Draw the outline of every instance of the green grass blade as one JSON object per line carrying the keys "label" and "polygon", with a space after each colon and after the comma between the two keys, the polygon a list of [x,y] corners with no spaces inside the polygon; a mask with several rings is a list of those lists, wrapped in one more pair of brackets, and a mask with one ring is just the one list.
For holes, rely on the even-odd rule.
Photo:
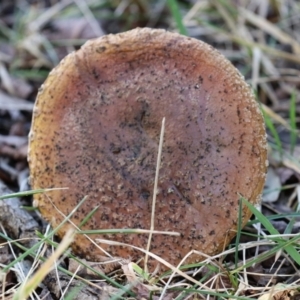
{"label": "green grass blade", "polygon": [[[115,281],[111,278],[103,273],[101,273],[97,270],[96,270],[87,263],[86,263],[76,256],[71,253],[69,253],[68,252],[67,257],[71,258],[77,262],[79,264],[80,264],[93,273],[103,279],[117,288],[124,289],[124,286],[123,286]],[[41,233],[37,233],[38,236],[50,245],[54,247],[54,248],[58,247],[59,244],[49,239]],[[73,275],[70,271],[66,270],[60,266],[58,266],[58,269],[66,274],[70,276],[74,276]],[[75,278],[79,278],[76,274]],[[131,291],[130,293],[133,295],[134,295]],[[44,260],[42,257],[41,259],[44,261]]]}
{"label": "green grass blade", "polygon": [[66,296],[66,297],[63,298],[66,300],[70,300],[75,299],[75,298],[83,288],[84,286],[84,284],[79,284],[79,285],[71,289]]}
{"label": "green grass blade", "polygon": [[187,35],[188,35],[187,30],[183,23],[182,18],[182,17],[178,4],[177,0],[168,0],[167,3],[172,15],[180,34]]}
{"label": "green grass blade", "polygon": [[25,191],[22,192],[12,193],[5,195],[0,196],[0,200],[4,200],[5,199],[21,197],[30,196],[35,194],[42,193],[55,190],[68,189],[66,188],[53,188],[51,189],[41,189]]}
{"label": "green grass blade", "polygon": [[266,259],[270,258],[275,255],[278,251],[282,250],[283,247],[287,247],[299,242],[300,237],[298,235],[289,240],[285,240],[281,239],[282,244],[281,242],[280,244],[278,243],[275,247],[268,251],[259,255],[259,256],[254,259],[247,262],[238,268],[231,271],[231,273],[238,273],[244,269],[248,269],[247,268],[266,260]]}
{"label": "green grass blade", "polygon": [[78,208],[86,201],[87,197],[88,196],[84,197],[70,214],[64,219],[62,223],[61,223],[51,232],[42,240],[35,244],[33,247],[22,254],[15,260],[2,269],[3,272],[6,272],[18,262],[20,261],[31,254],[33,252],[37,250],[40,246],[40,245],[44,243],[46,239],[49,239],[58,232],[65,223],[69,222],[69,220]]}
{"label": "green grass blade", "polygon": [[26,299],[30,298],[30,296],[36,289],[45,278],[50,271],[54,269],[56,263],[60,258],[67,250],[74,239],[75,233],[74,229],[69,229],[65,234],[61,242],[55,250],[46,260],[35,272],[35,273],[24,281],[23,281],[21,285],[17,290],[13,297],[13,300]]}
{"label": "green grass blade", "polygon": [[290,222],[288,224],[284,231],[284,234],[291,234],[292,232],[292,230],[294,226],[296,221],[295,218],[292,218]]}
{"label": "green grass blade", "polygon": [[237,234],[235,243],[236,247],[235,246],[236,251],[235,252],[235,266],[237,269],[239,259],[238,258],[238,246],[240,242],[241,233],[242,229],[242,206],[243,204],[241,199],[240,198],[239,205],[239,214],[238,221]]}
{"label": "green grass blade", "polygon": [[[242,202],[247,206],[256,217],[259,221],[266,229],[271,235],[280,235],[280,234],[274,227],[266,217],[260,212],[250,203],[246,200],[247,199],[242,198]],[[286,241],[283,239],[278,239],[277,241],[280,247],[281,245],[283,249],[283,250],[287,252],[298,265],[300,265],[300,255],[294,246],[285,244]]]}
{"label": "green grass blade", "polygon": [[281,156],[283,154],[283,150],[281,141],[276,129],[271,119],[267,113],[265,112],[263,108],[262,107],[262,112],[264,117],[265,123],[267,127],[270,131],[274,139],[279,152],[280,152]]}
{"label": "green grass blade", "polygon": [[[87,264],[83,262],[78,258],[70,253],[68,253],[67,257],[70,257],[82,265],[86,268],[95,273],[99,277],[104,279],[112,285],[117,288],[124,289],[125,287],[120,284],[116,282],[112,279],[104,274],[97,271]],[[29,249],[24,246],[21,244],[6,236],[0,232],[0,237],[10,242],[19,248],[26,252],[26,257],[31,256],[32,258],[36,258],[36,245]],[[48,237],[51,235],[45,236],[42,234],[37,232],[37,236],[41,238],[43,243],[47,242],[49,244],[57,248],[58,244],[59,243],[54,242]],[[11,263],[1,270],[4,272],[6,272],[18,262],[20,262],[24,257],[25,252]],[[73,277],[73,273],[67,270],[60,266],[58,266],[58,270],[69,276]],[[46,259],[43,257],[39,257],[39,259],[44,263]],[[76,275],[75,278],[80,279],[81,279],[81,277]],[[132,295],[135,295],[130,291],[126,291],[128,292]],[[40,242],[39,241],[38,246],[40,246]]]}
{"label": "green grass blade", "polygon": [[297,140],[297,134],[296,115],[296,94],[294,91],[291,96],[289,114],[291,131],[290,136],[290,151],[291,155],[293,155]]}
{"label": "green grass blade", "polygon": [[96,206],[92,211],[88,213],[88,214],[80,223],[78,227],[80,228],[85,225],[88,220],[94,215],[97,210],[98,210],[99,206]]}

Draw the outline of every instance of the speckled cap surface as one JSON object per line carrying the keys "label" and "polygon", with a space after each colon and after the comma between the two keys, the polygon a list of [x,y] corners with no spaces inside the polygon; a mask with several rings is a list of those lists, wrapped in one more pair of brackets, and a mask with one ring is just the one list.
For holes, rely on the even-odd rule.
{"label": "speckled cap surface", "polygon": [[[88,195],[88,199],[71,220],[77,225],[98,205],[98,210],[82,229],[138,228],[149,229],[157,153],[162,119],[166,117],[166,123],[156,205],[155,230],[180,232],[181,237],[153,234],[151,246],[152,252],[176,266],[190,250],[198,250],[209,255],[217,254],[231,241],[237,227],[240,194],[254,204],[259,201],[265,180],[267,161],[266,137],[262,115],[249,88],[238,71],[220,53],[201,41],[165,31],[144,28],[113,35],[109,35],[89,41],[79,50],[68,55],[50,74],[39,92],[34,109],[29,148],[29,160],[32,189],[68,187],[68,190],[57,190],[33,196],[42,216],[55,227],[64,219],[54,208],[53,204],[65,215],[69,214],[84,196]],[[72,250],[89,260],[100,261],[105,254],[82,235],[77,235]],[[99,238],[117,241],[146,249],[148,234],[90,235],[93,240]],[[128,258],[136,261],[145,255],[129,247],[103,244],[99,245],[113,256]],[[204,257],[194,254],[187,258],[187,263],[199,261]],[[243,212],[243,226],[252,214],[244,207]],[[158,262],[151,258],[148,269],[153,270]],[[67,229],[68,224],[58,232],[61,237]]]}

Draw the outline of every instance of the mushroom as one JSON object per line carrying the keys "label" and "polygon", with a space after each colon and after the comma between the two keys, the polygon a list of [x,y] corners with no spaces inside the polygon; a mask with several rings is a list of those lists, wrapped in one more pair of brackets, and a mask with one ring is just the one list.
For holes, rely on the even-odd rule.
{"label": "mushroom", "polygon": [[[236,68],[216,50],[201,41],[162,30],[143,28],[90,40],[77,51],[70,54],[52,71],[39,91],[34,109],[29,148],[29,160],[32,189],[69,187],[68,188],[35,195],[34,200],[44,218],[55,227],[63,221],[64,215],[68,215],[85,195],[89,197],[70,220],[77,225],[98,205],[99,209],[81,229],[141,228],[150,229],[151,208],[156,162],[162,120],[165,116],[166,122],[156,204],[155,230],[180,232],[180,236],[161,235],[157,234],[152,237],[151,251],[174,265],[178,264],[183,257],[192,250],[198,250],[208,255],[213,255],[221,251],[236,234],[239,215],[239,200],[241,195],[254,204],[259,202],[264,184],[267,165],[266,135],[262,115],[250,89]],[[106,239],[124,243],[129,246],[101,243],[95,244],[82,235],[77,235],[73,247],[74,252],[92,261],[103,260],[105,250],[113,256],[138,260],[143,254],[130,246],[146,248],[148,234],[110,234],[104,235],[90,235],[91,240]],[[243,206],[241,223],[244,227],[251,215],[250,210]],[[192,254],[186,259],[186,263],[194,263],[204,258],[198,254]],[[71,224],[67,224],[58,231],[59,236],[63,236]],[[158,263],[150,258],[149,269],[153,270]]]}

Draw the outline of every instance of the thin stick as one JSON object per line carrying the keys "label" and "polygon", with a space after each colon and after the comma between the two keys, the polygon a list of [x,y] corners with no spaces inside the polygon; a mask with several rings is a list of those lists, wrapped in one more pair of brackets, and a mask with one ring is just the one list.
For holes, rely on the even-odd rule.
{"label": "thin stick", "polygon": [[154,185],[153,194],[152,207],[151,216],[151,220],[150,231],[147,245],[145,259],[144,268],[145,272],[148,272],[147,264],[148,262],[148,252],[150,251],[150,247],[152,238],[152,234],[154,229],[155,215],[155,208],[157,192],[158,181],[161,158],[163,142],[164,133],[165,129],[165,116],[162,120],[162,125],[160,135],[159,145],[158,152],[156,168],[155,180]]}

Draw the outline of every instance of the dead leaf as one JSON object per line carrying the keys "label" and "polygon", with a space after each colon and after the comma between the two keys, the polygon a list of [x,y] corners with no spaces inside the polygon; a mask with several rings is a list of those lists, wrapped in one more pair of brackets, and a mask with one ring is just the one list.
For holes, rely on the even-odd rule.
{"label": "dead leaf", "polygon": [[289,285],[277,284],[279,285],[274,286],[269,292],[259,297],[258,300],[294,300],[296,295],[299,295],[299,293],[297,289],[295,288],[293,288]]}

